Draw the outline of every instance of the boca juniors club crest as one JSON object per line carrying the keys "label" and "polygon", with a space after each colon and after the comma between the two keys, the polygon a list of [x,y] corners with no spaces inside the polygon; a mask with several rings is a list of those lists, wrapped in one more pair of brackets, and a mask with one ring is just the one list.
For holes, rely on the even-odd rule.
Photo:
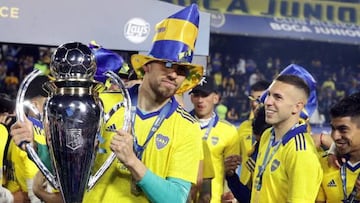
{"label": "boca juniors club crest", "polygon": [[161,149],[165,147],[168,143],[169,142],[169,138],[168,137],[161,134],[158,134],[156,137],[156,143],[157,149]]}
{"label": "boca juniors club crest", "polygon": [[211,136],[211,141],[212,145],[216,145],[218,143],[219,139],[218,137],[213,136],[212,138]]}
{"label": "boca juniors club crest", "polygon": [[271,170],[272,172],[276,170],[280,165],[280,161],[276,159],[272,162],[271,166]]}

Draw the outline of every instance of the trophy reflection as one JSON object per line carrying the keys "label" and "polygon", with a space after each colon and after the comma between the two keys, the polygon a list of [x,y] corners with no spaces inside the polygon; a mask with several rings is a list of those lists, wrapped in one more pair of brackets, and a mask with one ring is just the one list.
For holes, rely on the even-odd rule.
{"label": "trophy reflection", "polygon": [[[107,161],[94,176],[90,175],[96,152],[96,138],[101,126],[103,122],[103,111],[99,95],[100,89],[103,89],[103,84],[93,79],[96,71],[96,66],[95,57],[91,49],[85,45],[77,42],[62,44],[57,48],[52,56],[50,67],[51,74],[55,79],[48,82],[42,87],[47,90],[49,94],[44,107],[43,123],[48,147],[54,174],[45,166],[30,144],[25,145],[27,153],[54,188],[59,189],[62,195],[63,199],[66,203],[78,203],[82,202],[84,193],[87,188],[91,188],[107,169],[116,156],[112,154]],[[25,115],[24,110],[24,96],[28,86],[35,77],[42,74],[39,70],[35,70],[24,79],[20,86],[16,102],[17,107],[16,112],[18,120],[23,121]],[[121,80],[116,74],[109,72],[105,74],[122,89],[124,99],[121,106],[130,109],[131,104],[128,92]],[[127,126],[130,121],[130,111],[125,109],[124,126]],[[92,183],[88,187],[90,179]]]}

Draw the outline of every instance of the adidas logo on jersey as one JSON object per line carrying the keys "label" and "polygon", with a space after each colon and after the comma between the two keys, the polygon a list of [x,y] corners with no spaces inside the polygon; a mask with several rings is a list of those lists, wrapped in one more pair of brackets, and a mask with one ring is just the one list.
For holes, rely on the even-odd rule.
{"label": "adidas logo on jersey", "polygon": [[327,187],[336,187],[337,186],[334,180],[332,179],[327,185]]}
{"label": "adidas logo on jersey", "polygon": [[111,132],[116,131],[116,125],[114,124],[111,125],[106,128],[106,131],[113,131]]}

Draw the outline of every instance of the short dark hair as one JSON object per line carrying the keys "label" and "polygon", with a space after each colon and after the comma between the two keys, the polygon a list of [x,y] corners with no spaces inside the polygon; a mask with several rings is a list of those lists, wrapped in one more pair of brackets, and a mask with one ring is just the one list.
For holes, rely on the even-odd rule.
{"label": "short dark hair", "polygon": [[358,92],[350,95],[341,99],[340,101],[333,105],[330,109],[330,114],[331,118],[346,117],[350,116],[348,117],[356,118],[360,117],[360,92]]}
{"label": "short dark hair", "polygon": [[264,80],[259,80],[261,81],[258,81],[252,85],[251,84],[250,90],[253,91],[263,91],[267,89],[269,87],[270,83],[268,81]]}
{"label": "short dark hair", "polygon": [[284,75],[279,75],[275,80],[277,81],[284,82],[284,83],[292,85],[299,89],[303,90],[305,92],[307,99],[310,95],[310,89],[306,82],[303,79],[296,75],[288,74],[282,74]]}

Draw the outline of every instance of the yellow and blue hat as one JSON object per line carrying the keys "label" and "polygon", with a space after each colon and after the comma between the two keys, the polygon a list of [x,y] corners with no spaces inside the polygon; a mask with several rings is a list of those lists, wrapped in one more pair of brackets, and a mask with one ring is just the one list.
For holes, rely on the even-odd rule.
{"label": "yellow and blue hat", "polygon": [[198,35],[199,15],[198,7],[195,3],[183,9],[158,23],[155,27],[155,35],[153,39],[153,45],[151,50],[147,56],[146,55],[136,54],[132,55],[131,60],[132,65],[139,79],[142,78],[144,74],[143,65],[144,65],[152,61],[163,61],[170,65],[174,64],[183,65],[189,69],[189,73],[179,89],[176,93],[182,93],[194,87],[201,81],[204,71],[202,65],[192,64],[192,60],[196,41]]}

